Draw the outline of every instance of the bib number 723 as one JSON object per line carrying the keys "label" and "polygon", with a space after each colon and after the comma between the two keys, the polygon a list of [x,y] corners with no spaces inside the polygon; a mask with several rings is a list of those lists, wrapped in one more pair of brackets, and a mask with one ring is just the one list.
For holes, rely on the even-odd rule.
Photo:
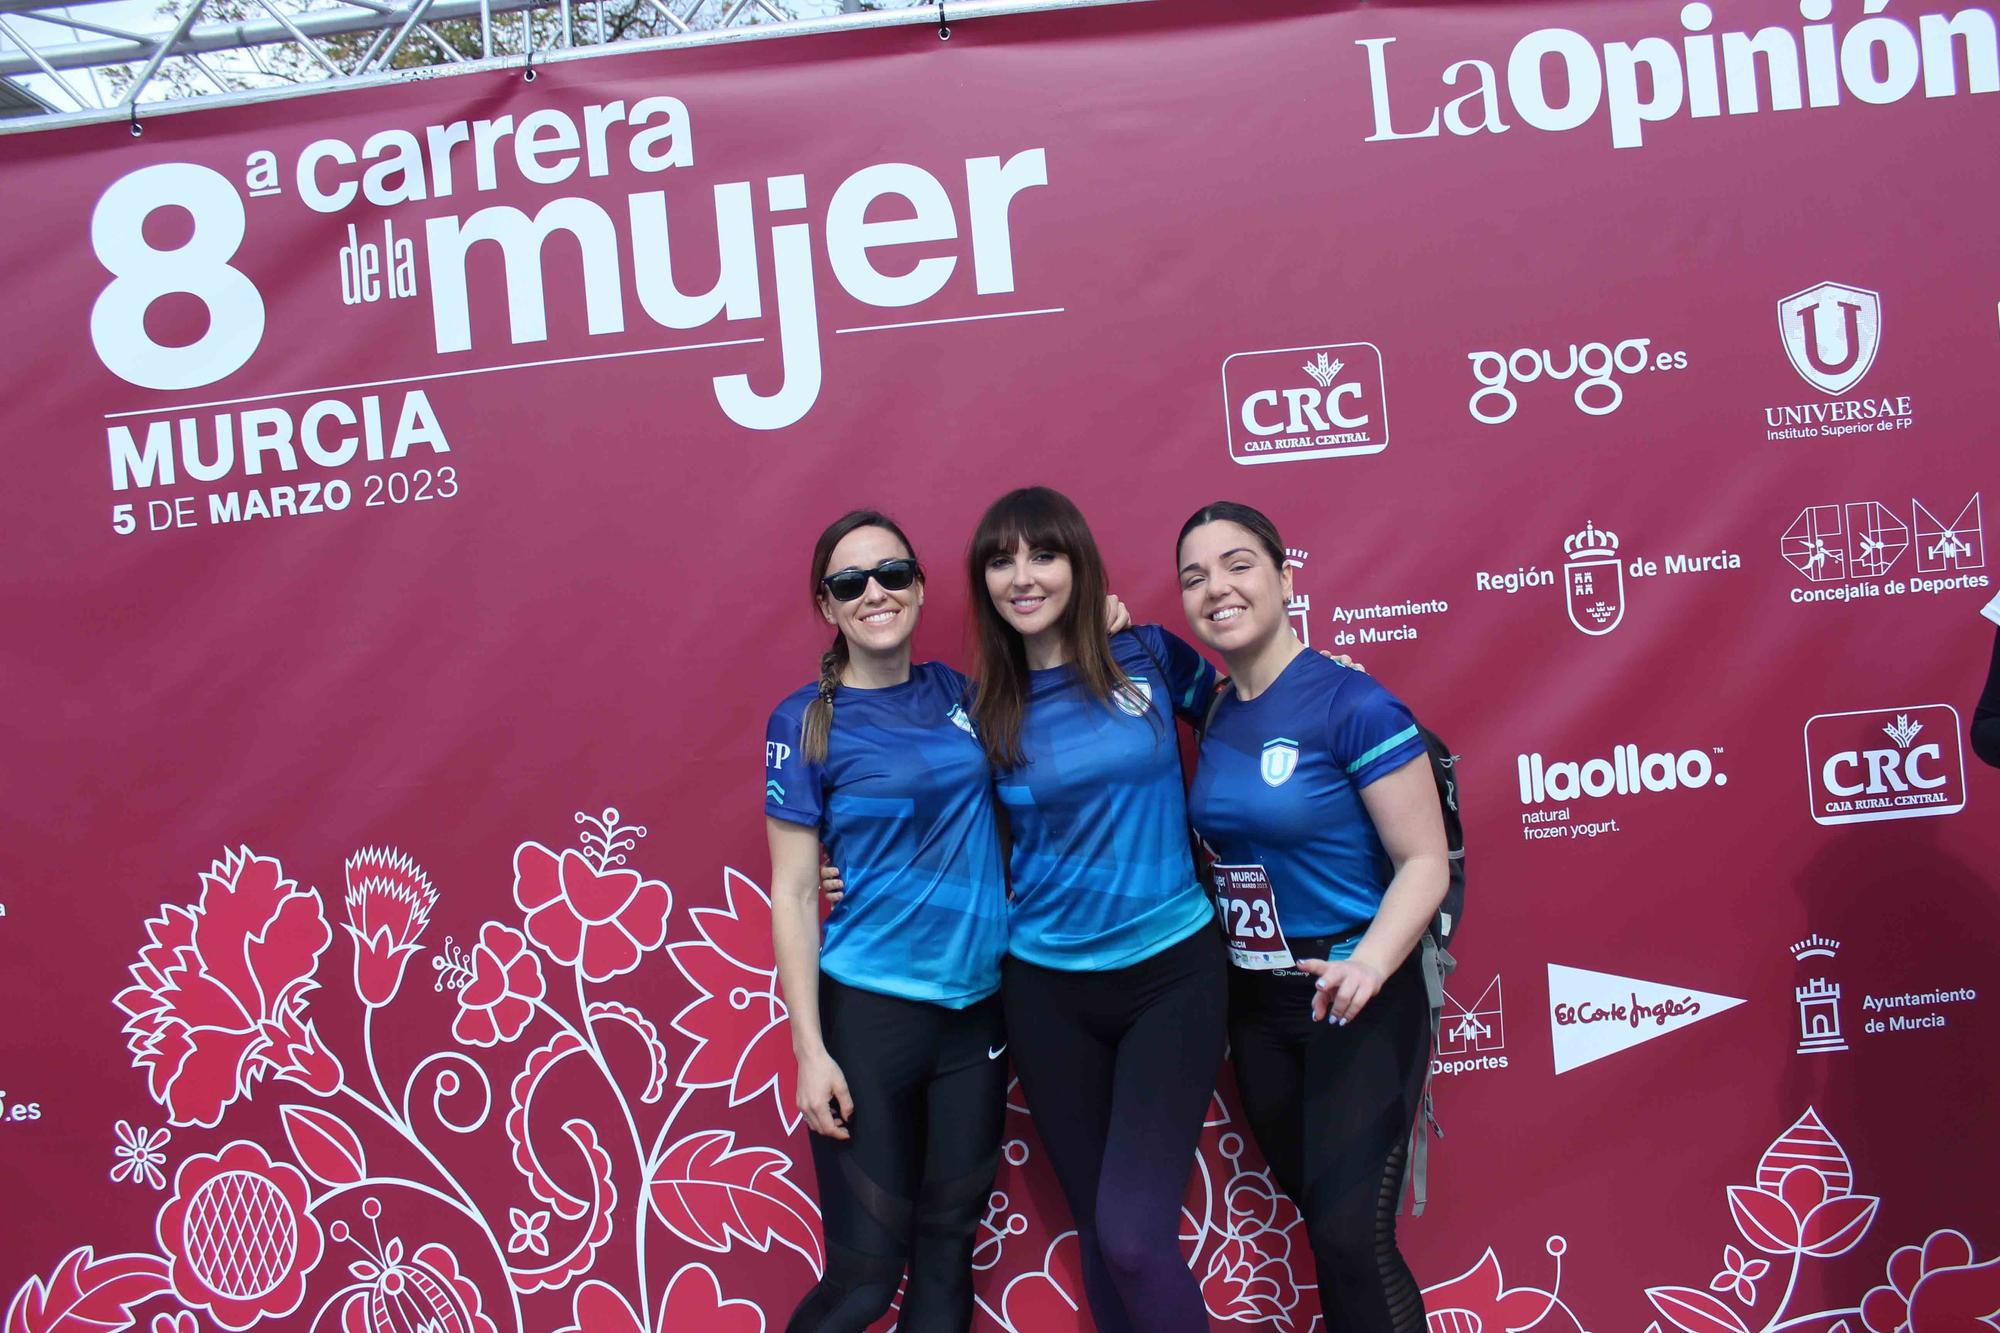
{"label": "bib number 723", "polygon": [[1294,961],[1278,919],[1268,873],[1261,864],[1235,865],[1215,864],[1211,870],[1231,959],[1235,966],[1253,970],[1271,970],[1293,966]]}

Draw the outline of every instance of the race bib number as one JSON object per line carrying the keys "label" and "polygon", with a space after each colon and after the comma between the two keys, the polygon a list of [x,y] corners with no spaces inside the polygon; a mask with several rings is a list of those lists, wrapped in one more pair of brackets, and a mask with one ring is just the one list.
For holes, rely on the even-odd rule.
{"label": "race bib number", "polygon": [[1215,865],[1211,868],[1232,964],[1250,970],[1271,970],[1294,967],[1294,959],[1278,921],[1270,880],[1263,865]]}

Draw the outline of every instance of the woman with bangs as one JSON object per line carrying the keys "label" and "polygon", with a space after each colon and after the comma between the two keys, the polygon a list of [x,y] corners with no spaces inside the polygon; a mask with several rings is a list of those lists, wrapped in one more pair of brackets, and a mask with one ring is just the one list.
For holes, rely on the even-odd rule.
{"label": "woman with bangs", "polygon": [[1089,1306],[1101,1333],[1192,1333],[1209,1328],[1203,1296],[1179,1249],[1179,1214],[1225,1043],[1226,967],[1213,913],[1191,859],[1175,716],[1200,723],[1214,688],[1215,670],[1187,643],[1151,624],[1105,636],[1105,569],[1089,527],[1072,501],[1047,487],[1011,491],[986,510],[967,551],[979,676],[970,709],[1010,827],[1008,940],[1002,994],[1016,1071],[1076,1223]]}

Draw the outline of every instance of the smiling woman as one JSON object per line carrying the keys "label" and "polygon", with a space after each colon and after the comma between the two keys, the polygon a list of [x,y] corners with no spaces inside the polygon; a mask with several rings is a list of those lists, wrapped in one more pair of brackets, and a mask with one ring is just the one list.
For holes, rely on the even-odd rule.
{"label": "smiling woman", "polygon": [[1182,528],[1175,553],[1185,612],[1196,637],[1223,655],[1232,678],[1203,726],[1198,769],[1187,799],[1192,821],[1214,856],[1230,943],[1229,1043],[1245,1112],[1274,1177],[1305,1215],[1323,1302],[1352,1333],[1419,1333],[1426,1326],[1423,1297],[1396,1244],[1395,1219],[1410,1132],[1431,1052],[1423,938],[1449,883],[1442,817],[1420,730],[1406,707],[1375,681],[1304,649],[1287,615],[1293,584],[1282,541],[1270,518],[1245,505],[1221,501],[1198,510]]}
{"label": "smiling woman", "polygon": [[[988,767],[961,705],[966,679],[940,662],[911,664],[911,645],[924,601],[923,570],[901,529],[879,512],[844,515],[821,535],[810,566],[813,606],[836,631],[816,682],[791,693],[774,711],[767,736],[765,806],[772,863],[774,944],[798,1062],[798,1105],[810,1124],[828,1252],[827,1271],[790,1318],[792,1332],[859,1333],[887,1310],[908,1263],[909,1274],[898,1326],[913,1333],[961,1332],[971,1323],[971,1244],[997,1164],[1006,1077],[998,990],[1005,929],[1005,893]],[[846,869],[847,893],[820,929],[817,907],[821,845]]]}
{"label": "smiling woman", "polygon": [[1153,625],[1105,636],[1105,569],[1089,527],[1072,501],[1040,486],[1010,492],[987,510],[968,549],[968,573],[978,633],[980,678],[973,709],[1011,829],[1009,938],[1003,995],[1017,1072],[1075,1220],[1091,1314],[1100,1333],[1192,1333],[1209,1328],[1203,1297],[1179,1249],[1179,1209],[1223,1048],[1224,965],[1210,905],[1196,878],[1188,844],[1175,715],[1197,721],[1214,687],[1214,669],[1185,643]]}

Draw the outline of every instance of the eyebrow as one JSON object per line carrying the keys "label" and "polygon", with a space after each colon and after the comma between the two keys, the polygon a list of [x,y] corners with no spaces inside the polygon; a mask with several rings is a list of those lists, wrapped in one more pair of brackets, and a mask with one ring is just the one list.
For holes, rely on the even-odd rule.
{"label": "eyebrow", "polygon": [[[1249,547],[1237,547],[1222,553],[1219,559],[1226,559],[1236,554],[1249,553],[1254,554]],[[1200,562],[1196,562],[1190,562],[1182,567],[1180,572],[1184,574],[1191,570],[1199,570]]]}

